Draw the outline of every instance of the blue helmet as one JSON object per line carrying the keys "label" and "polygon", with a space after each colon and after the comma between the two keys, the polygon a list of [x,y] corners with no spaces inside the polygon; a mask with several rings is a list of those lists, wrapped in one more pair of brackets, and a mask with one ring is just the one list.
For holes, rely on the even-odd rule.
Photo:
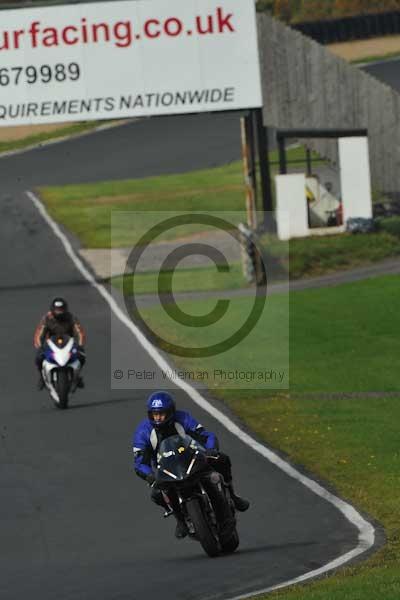
{"label": "blue helmet", "polygon": [[[163,427],[169,424],[174,420],[176,408],[173,397],[167,391],[157,391],[150,395],[147,401],[147,405],[148,417],[152,424],[157,428]],[[153,417],[153,413],[165,413],[165,419],[161,422],[156,422]]]}

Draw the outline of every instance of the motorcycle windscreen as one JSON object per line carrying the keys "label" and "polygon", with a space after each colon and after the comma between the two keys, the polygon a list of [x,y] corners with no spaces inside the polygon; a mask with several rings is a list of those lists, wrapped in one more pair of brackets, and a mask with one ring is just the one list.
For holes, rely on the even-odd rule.
{"label": "motorcycle windscreen", "polygon": [[202,455],[200,454],[202,449],[200,445],[195,442],[192,438],[188,436],[182,437],[178,435],[174,435],[162,441],[157,455],[157,481],[164,482],[182,481],[190,476],[196,462]]}

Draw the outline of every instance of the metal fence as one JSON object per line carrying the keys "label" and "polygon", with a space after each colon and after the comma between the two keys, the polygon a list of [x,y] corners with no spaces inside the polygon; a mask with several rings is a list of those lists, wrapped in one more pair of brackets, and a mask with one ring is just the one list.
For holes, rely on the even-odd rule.
{"label": "metal fence", "polygon": [[[265,14],[258,14],[261,68],[264,100],[264,121],[266,125],[280,129],[319,128],[367,128],[369,133],[373,187],[387,193],[400,192],[400,95],[392,89],[356,67],[335,56],[322,46]],[[337,165],[337,143],[330,140],[310,140],[310,146]]]}

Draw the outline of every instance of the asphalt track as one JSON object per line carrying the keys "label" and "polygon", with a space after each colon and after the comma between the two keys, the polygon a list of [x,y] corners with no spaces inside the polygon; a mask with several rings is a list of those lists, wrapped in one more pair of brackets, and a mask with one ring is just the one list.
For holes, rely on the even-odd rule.
{"label": "asphalt track", "polygon": [[[2,389],[0,408],[0,597],[4,600],[38,599],[43,600],[135,600],[157,596],[170,600],[200,600],[225,599],[286,581],[318,568],[357,546],[359,532],[332,506],[233,437],[222,426],[190,402],[179,389],[176,394],[180,406],[191,409],[198,418],[218,434],[223,449],[231,455],[238,484],[252,502],[252,510],[239,517],[240,551],[233,556],[212,560],[206,558],[198,544],[173,539],[173,522],[162,520],[158,509],[149,502],[146,486],[131,472],[131,432],[143,415],[144,391],[110,391],[110,310],[98,293],[83,279],[23,191],[39,185],[131,177],[188,170],[234,160],[238,155],[237,117],[231,114],[199,117],[186,117],[180,134],[178,117],[145,121],[8,158],[0,161],[0,251],[1,261],[0,362]],[[53,409],[45,393],[35,392],[36,374],[32,364],[32,330],[54,295],[65,295],[88,329],[86,387],[66,413]],[[157,368],[123,325],[116,323],[122,348],[150,369]],[[229,129],[229,139],[220,133]]]}
{"label": "asphalt track", "polygon": [[216,113],[214,114],[190,115],[183,117],[175,116],[138,120],[122,126],[108,129],[60,143],[45,145],[35,150],[2,158],[0,165],[0,178],[2,189],[18,189],[25,190],[41,185],[53,185],[134,178],[190,171],[194,169],[209,168],[237,160],[240,156],[240,113]]}
{"label": "asphalt track", "polygon": [[397,57],[397,59],[391,59],[386,61],[373,63],[366,66],[362,68],[371,75],[399,92],[400,92],[400,61]]}

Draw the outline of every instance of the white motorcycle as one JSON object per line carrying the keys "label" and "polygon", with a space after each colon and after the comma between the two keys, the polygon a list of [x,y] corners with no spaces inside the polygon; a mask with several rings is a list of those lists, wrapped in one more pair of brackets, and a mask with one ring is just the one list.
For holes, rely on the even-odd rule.
{"label": "white motorcycle", "polygon": [[69,394],[75,392],[79,381],[79,376],[82,366],[79,357],[79,352],[78,347],[75,341],[71,336],[64,335],[53,336],[47,340],[44,350],[44,359],[42,365],[42,374],[43,380],[57,408],[64,409],[68,408]]}

